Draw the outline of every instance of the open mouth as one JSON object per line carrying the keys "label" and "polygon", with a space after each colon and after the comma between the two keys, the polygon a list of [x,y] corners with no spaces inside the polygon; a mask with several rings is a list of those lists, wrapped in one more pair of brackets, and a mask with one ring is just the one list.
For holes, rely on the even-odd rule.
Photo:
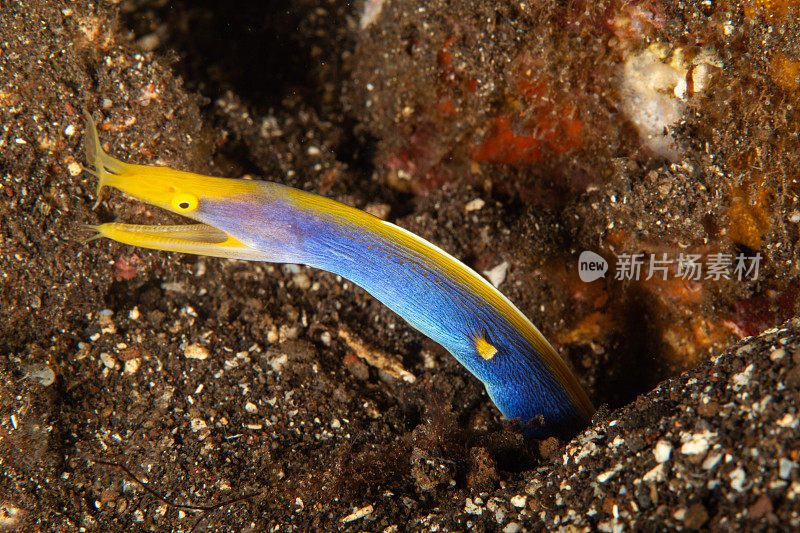
{"label": "open mouth", "polygon": [[86,229],[94,233],[88,238],[86,242],[112,234],[118,239],[123,235],[127,235],[141,241],[148,241],[169,242],[176,243],[180,242],[196,244],[221,244],[229,240],[229,235],[221,230],[205,224],[175,225],[160,226],[156,225],[140,225],[120,223],[110,223],[101,225],[86,225]]}

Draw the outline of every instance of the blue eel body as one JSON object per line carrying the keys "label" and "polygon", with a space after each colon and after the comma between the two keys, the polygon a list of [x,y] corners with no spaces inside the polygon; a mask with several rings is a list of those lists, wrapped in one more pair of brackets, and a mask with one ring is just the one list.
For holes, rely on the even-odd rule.
{"label": "blue eel body", "polygon": [[[580,386],[575,382],[563,383],[544,360],[542,352],[551,346],[535,331],[546,346],[534,346],[519,326],[494,305],[457,276],[426,249],[414,250],[397,241],[393,230],[384,235],[373,227],[366,228],[327,208],[330,200],[273,183],[258,182],[264,193],[238,199],[204,200],[192,217],[232,235],[252,248],[268,253],[271,261],[301,263],[339,275],[358,285],[406,320],[412,326],[441,345],[484,384],[491,399],[506,417],[520,419],[527,433],[539,437],[554,435],[567,438],[587,425],[587,401],[581,389],[577,400],[570,395],[567,386]],[[498,351],[487,360],[476,348],[476,339],[482,339]],[[497,291],[480,279],[490,295]],[[242,227],[242,220],[257,222],[253,225]],[[423,240],[409,233],[409,241]],[[342,205],[338,210],[347,211],[353,209]],[[381,222],[385,227],[400,228]]]}
{"label": "blue eel body", "polygon": [[492,401],[507,418],[521,420],[525,432],[538,438],[554,435],[567,439],[586,426],[595,410],[574,375],[539,331],[505,296],[470,268],[427,241],[395,225],[348,206],[317,195],[270,182],[210,177],[166,168],[123,163],[102,151],[92,121],[87,141],[88,171],[100,178],[98,189],[106,185],[117,188],[129,195],[194,219],[201,224],[178,226],[142,226],[110,222],[92,227],[102,236],[132,245],[206,255],[274,262],[301,263],[337,274],[360,286],[424,334],[441,345],[483,383]]}

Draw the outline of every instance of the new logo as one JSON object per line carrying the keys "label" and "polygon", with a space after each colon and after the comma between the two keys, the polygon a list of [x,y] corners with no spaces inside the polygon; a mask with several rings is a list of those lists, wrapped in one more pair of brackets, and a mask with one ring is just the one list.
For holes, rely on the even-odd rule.
{"label": "new logo", "polygon": [[591,282],[603,277],[605,277],[605,275],[608,270],[608,262],[601,256],[591,251],[584,251],[579,255],[578,268],[579,278],[584,282]]}

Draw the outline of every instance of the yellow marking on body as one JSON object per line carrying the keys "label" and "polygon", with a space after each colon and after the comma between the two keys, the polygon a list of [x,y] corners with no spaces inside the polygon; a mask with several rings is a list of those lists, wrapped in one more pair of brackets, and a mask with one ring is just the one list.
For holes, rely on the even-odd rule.
{"label": "yellow marking on body", "polygon": [[491,344],[481,337],[477,337],[475,341],[475,347],[478,353],[483,359],[488,361],[493,358],[498,351],[496,347]]}

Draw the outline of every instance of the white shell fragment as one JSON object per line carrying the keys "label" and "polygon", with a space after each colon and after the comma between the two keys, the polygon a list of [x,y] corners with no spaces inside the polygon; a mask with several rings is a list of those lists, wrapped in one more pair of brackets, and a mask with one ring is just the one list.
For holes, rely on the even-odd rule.
{"label": "white shell fragment", "polygon": [[47,364],[32,364],[27,369],[28,375],[30,379],[37,382],[43,386],[46,387],[53,384],[55,380],[55,373]]}
{"label": "white shell fragment", "polygon": [[509,262],[504,261],[493,268],[489,270],[483,271],[483,273],[492,285],[497,288],[501,284],[505,281],[509,266]]}

